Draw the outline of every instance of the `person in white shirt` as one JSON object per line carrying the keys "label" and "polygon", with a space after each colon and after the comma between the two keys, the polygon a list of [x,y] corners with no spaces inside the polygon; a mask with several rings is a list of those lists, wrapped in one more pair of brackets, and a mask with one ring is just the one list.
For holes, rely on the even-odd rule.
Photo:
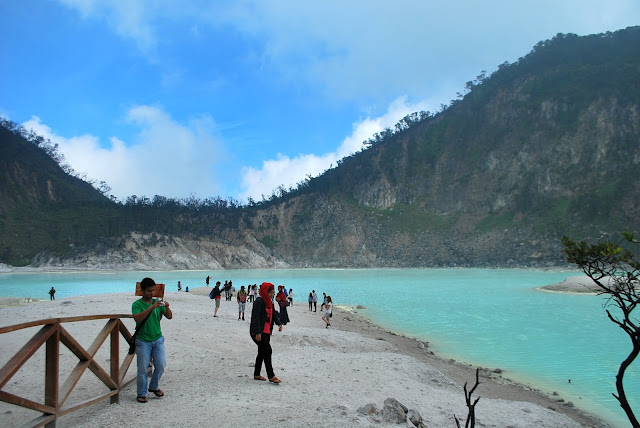
{"label": "person in white shirt", "polygon": [[327,328],[331,325],[330,320],[332,316],[332,300],[331,296],[327,296],[326,298],[327,302],[325,306],[325,312],[322,318],[322,319],[326,324],[326,328]]}

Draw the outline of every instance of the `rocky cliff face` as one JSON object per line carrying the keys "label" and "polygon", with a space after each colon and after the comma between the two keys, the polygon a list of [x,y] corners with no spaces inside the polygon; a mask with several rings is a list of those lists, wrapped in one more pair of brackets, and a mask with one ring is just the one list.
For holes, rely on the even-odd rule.
{"label": "rocky cliff face", "polygon": [[[469,93],[445,110],[388,135],[368,149],[342,160],[339,166],[310,181],[305,188],[272,201],[213,217],[205,215],[166,217],[162,231],[137,218],[134,209],[127,211],[127,220],[135,219],[133,229],[76,247],[72,256],[63,259],[42,253],[33,263],[45,266],[66,265],[185,269],[291,267],[556,266],[565,264],[559,238],[566,234],[579,239],[623,230],[640,231],[640,89],[637,84],[637,71],[640,66],[640,27],[611,34],[585,37],[559,36],[541,44],[515,64],[502,66],[491,77],[475,83]],[[110,223],[117,230],[119,218],[115,211]]]}

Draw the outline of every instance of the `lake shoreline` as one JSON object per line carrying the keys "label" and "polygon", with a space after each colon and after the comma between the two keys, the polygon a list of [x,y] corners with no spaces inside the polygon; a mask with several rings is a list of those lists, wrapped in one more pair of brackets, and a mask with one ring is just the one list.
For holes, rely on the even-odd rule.
{"label": "lake shoreline", "polygon": [[[387,343],[394,347],[399,354],[406,355],[434,368],[459,386],[459,398],[464,398],[461,386],[468,382],[471,386],[475,379],[475,366],[460,363],[450,359],[443,358],[430,351],[428,343],[388,330],[363,316],[366,309],[336,307],[331,330],[339,330],[356,334],[365,338],[382,343]],[[533,403],[539,406],[567,416],[585,427],[611,427],[602,420],[564,401],[560,396],[546,393],[508,379],[508,373],[504,373],[498,368],[485,369],[480,370],[480,384],[476,395],[481,397],[477,412],[481,417],[483,405],[491,400],[503,400]],[[53,305],[62,305],[66,302],[72,302],[77,299],[73,297],[51,302],[45,300],[28,302],[13,298],[17,306],[37,307],[49,308]],[[212,289],[205,287],[192,288],[191,293],[167,293],[168,298],[190,299],[197,296],[209,303],[205,296]],[[296,302],[295,310],[301,312],[296,318],[307,317],[320,318],[320,312],[314,313],[308,312],[306,302]],[[101,294],[91,296],[78,296],[78,300],[101,298]],[[223,309],[228,308],[228,302],[223,302]],[[131,301],[131,296],[127,295],[126,299]],[[321,321],[317,320],[317,324],[321,327]],[[235,301],[230,305],[235,308]],[[277,359],[277,351],[273,358]],[[290,327],[295,328],[295,323]]]}

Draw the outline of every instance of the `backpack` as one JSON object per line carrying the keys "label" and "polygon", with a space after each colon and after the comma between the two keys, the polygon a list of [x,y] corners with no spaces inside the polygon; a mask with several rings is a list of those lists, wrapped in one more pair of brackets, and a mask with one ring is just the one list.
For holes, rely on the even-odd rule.
{"label": "backpack", "polygon": [[215,289],[216,288],[212,289],[209,295],[210,299],[214,299],[214,293]]}

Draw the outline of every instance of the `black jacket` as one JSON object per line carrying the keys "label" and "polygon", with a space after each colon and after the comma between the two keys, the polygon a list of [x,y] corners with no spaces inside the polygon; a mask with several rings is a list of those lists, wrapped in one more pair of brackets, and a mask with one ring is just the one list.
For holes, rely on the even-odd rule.
{"label": "black jacket", "polygon": [[[250,335],[262,334],[264,330],[264,326],[267,319],[266,305],[264,300],[259,296],[258,296],[253,303],[250,325]],[[272,311],[271,329],[273,333],[273,327],[274,323],[280,326],[281,324],[278,313],[274,307]]]}

